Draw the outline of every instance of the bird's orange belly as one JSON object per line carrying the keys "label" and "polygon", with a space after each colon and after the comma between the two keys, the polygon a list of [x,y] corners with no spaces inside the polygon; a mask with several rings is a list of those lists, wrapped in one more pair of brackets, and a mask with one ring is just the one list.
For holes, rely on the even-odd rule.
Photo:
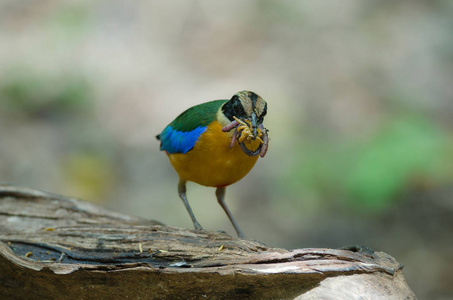
{"label": "bird's orange belly", "polygon": [[[237,142],[236,142],[232,148],[229,147],[231,140],[231,133],[225,133],[221,131],[222,127],[218,122],[213,122],[200,137],[193,149],[184,154],[179,153],[173,154],[168,154],[171,163],[177,172],[181,180],[186,181],[192,181],[205,186],[220,187],[229,185],[238,181],[244,177],[254,166],[259,156],[250,157],[243,152]],[[254,141],[246,147],[253,151],[259,146],[259,141]]]}

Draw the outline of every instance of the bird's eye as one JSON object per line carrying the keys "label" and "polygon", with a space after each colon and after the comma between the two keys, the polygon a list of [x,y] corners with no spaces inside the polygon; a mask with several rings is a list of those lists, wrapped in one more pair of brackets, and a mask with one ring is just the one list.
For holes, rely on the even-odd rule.
{"label": "bird's eye", "polygon": [[241,118],[245,116],[245,112],[243,107],[239,100],[233,102],[233,111],[235,116],[239,118]]}
{"label": "bird's eye", "polygon": [[235,114],[238,114],[240,111],[240,106],[239,104],[235,102],[233,105],[233,110]]}

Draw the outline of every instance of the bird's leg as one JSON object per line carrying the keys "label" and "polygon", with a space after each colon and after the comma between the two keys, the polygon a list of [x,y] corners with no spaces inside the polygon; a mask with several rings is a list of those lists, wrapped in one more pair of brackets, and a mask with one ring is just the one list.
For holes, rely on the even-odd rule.
{"label": "bird's leg", "polygon": [[186,195],[186,182],[181,180],[180,179],[178,186],[178,191],[179,195],[183,202],[191,218],[194,225],[195,229],[200,230],[202,230],[203,229],[196,219],[188,202]]}
{"label": "bird's leg", "polygon": [[225,202],[225,192],[226,188],[224,187],[218,187],[216,190],[216,195],[218,203],[219,203],[229,218],[236,231],[238,236],[241,238],[245,238],[245,236],[234,219],[232,215]]}

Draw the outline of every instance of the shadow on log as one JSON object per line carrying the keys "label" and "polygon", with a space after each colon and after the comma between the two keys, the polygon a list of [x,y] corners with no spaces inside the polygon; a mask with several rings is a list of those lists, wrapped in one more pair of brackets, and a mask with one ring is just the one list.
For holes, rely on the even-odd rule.
{"label": "shadow on log", "polygon": [[35,190],[2,185],[0,191],[0,299],[115,299],[120,298],[173,299],[374,299],[380,297],[384,299],[415,299],[402,274],[402,266],[391,256],[382,252],[366,252],[331,249],[306,249],[288,250],[268,247],[259,242],[235,238],[223,233],[191,230],[165,226],[157,222],[112,212],[100,207],[78,200]]}

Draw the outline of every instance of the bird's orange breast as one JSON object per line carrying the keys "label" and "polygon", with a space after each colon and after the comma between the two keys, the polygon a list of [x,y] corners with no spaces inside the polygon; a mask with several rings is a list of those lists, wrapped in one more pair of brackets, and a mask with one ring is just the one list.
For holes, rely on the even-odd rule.
{"label": "bird's orange breast", "polygon": [[[232,148],[229,147],[231,140],[232,133],[228,133],[222,132],[222,127],[216,120],[208,126],[206,131],[201,135],[193,148],[185,154],[180,153],[168,154],[169,159],[182,181],[192,181],[205,186],[220,187],[229,185],[238,181],[244,177],[253,167],[259,156],[252,157],[245,154],[241,149],[237,141]],[[251,150],[258,149],[259,141],[254,141],[246,146]]]}

